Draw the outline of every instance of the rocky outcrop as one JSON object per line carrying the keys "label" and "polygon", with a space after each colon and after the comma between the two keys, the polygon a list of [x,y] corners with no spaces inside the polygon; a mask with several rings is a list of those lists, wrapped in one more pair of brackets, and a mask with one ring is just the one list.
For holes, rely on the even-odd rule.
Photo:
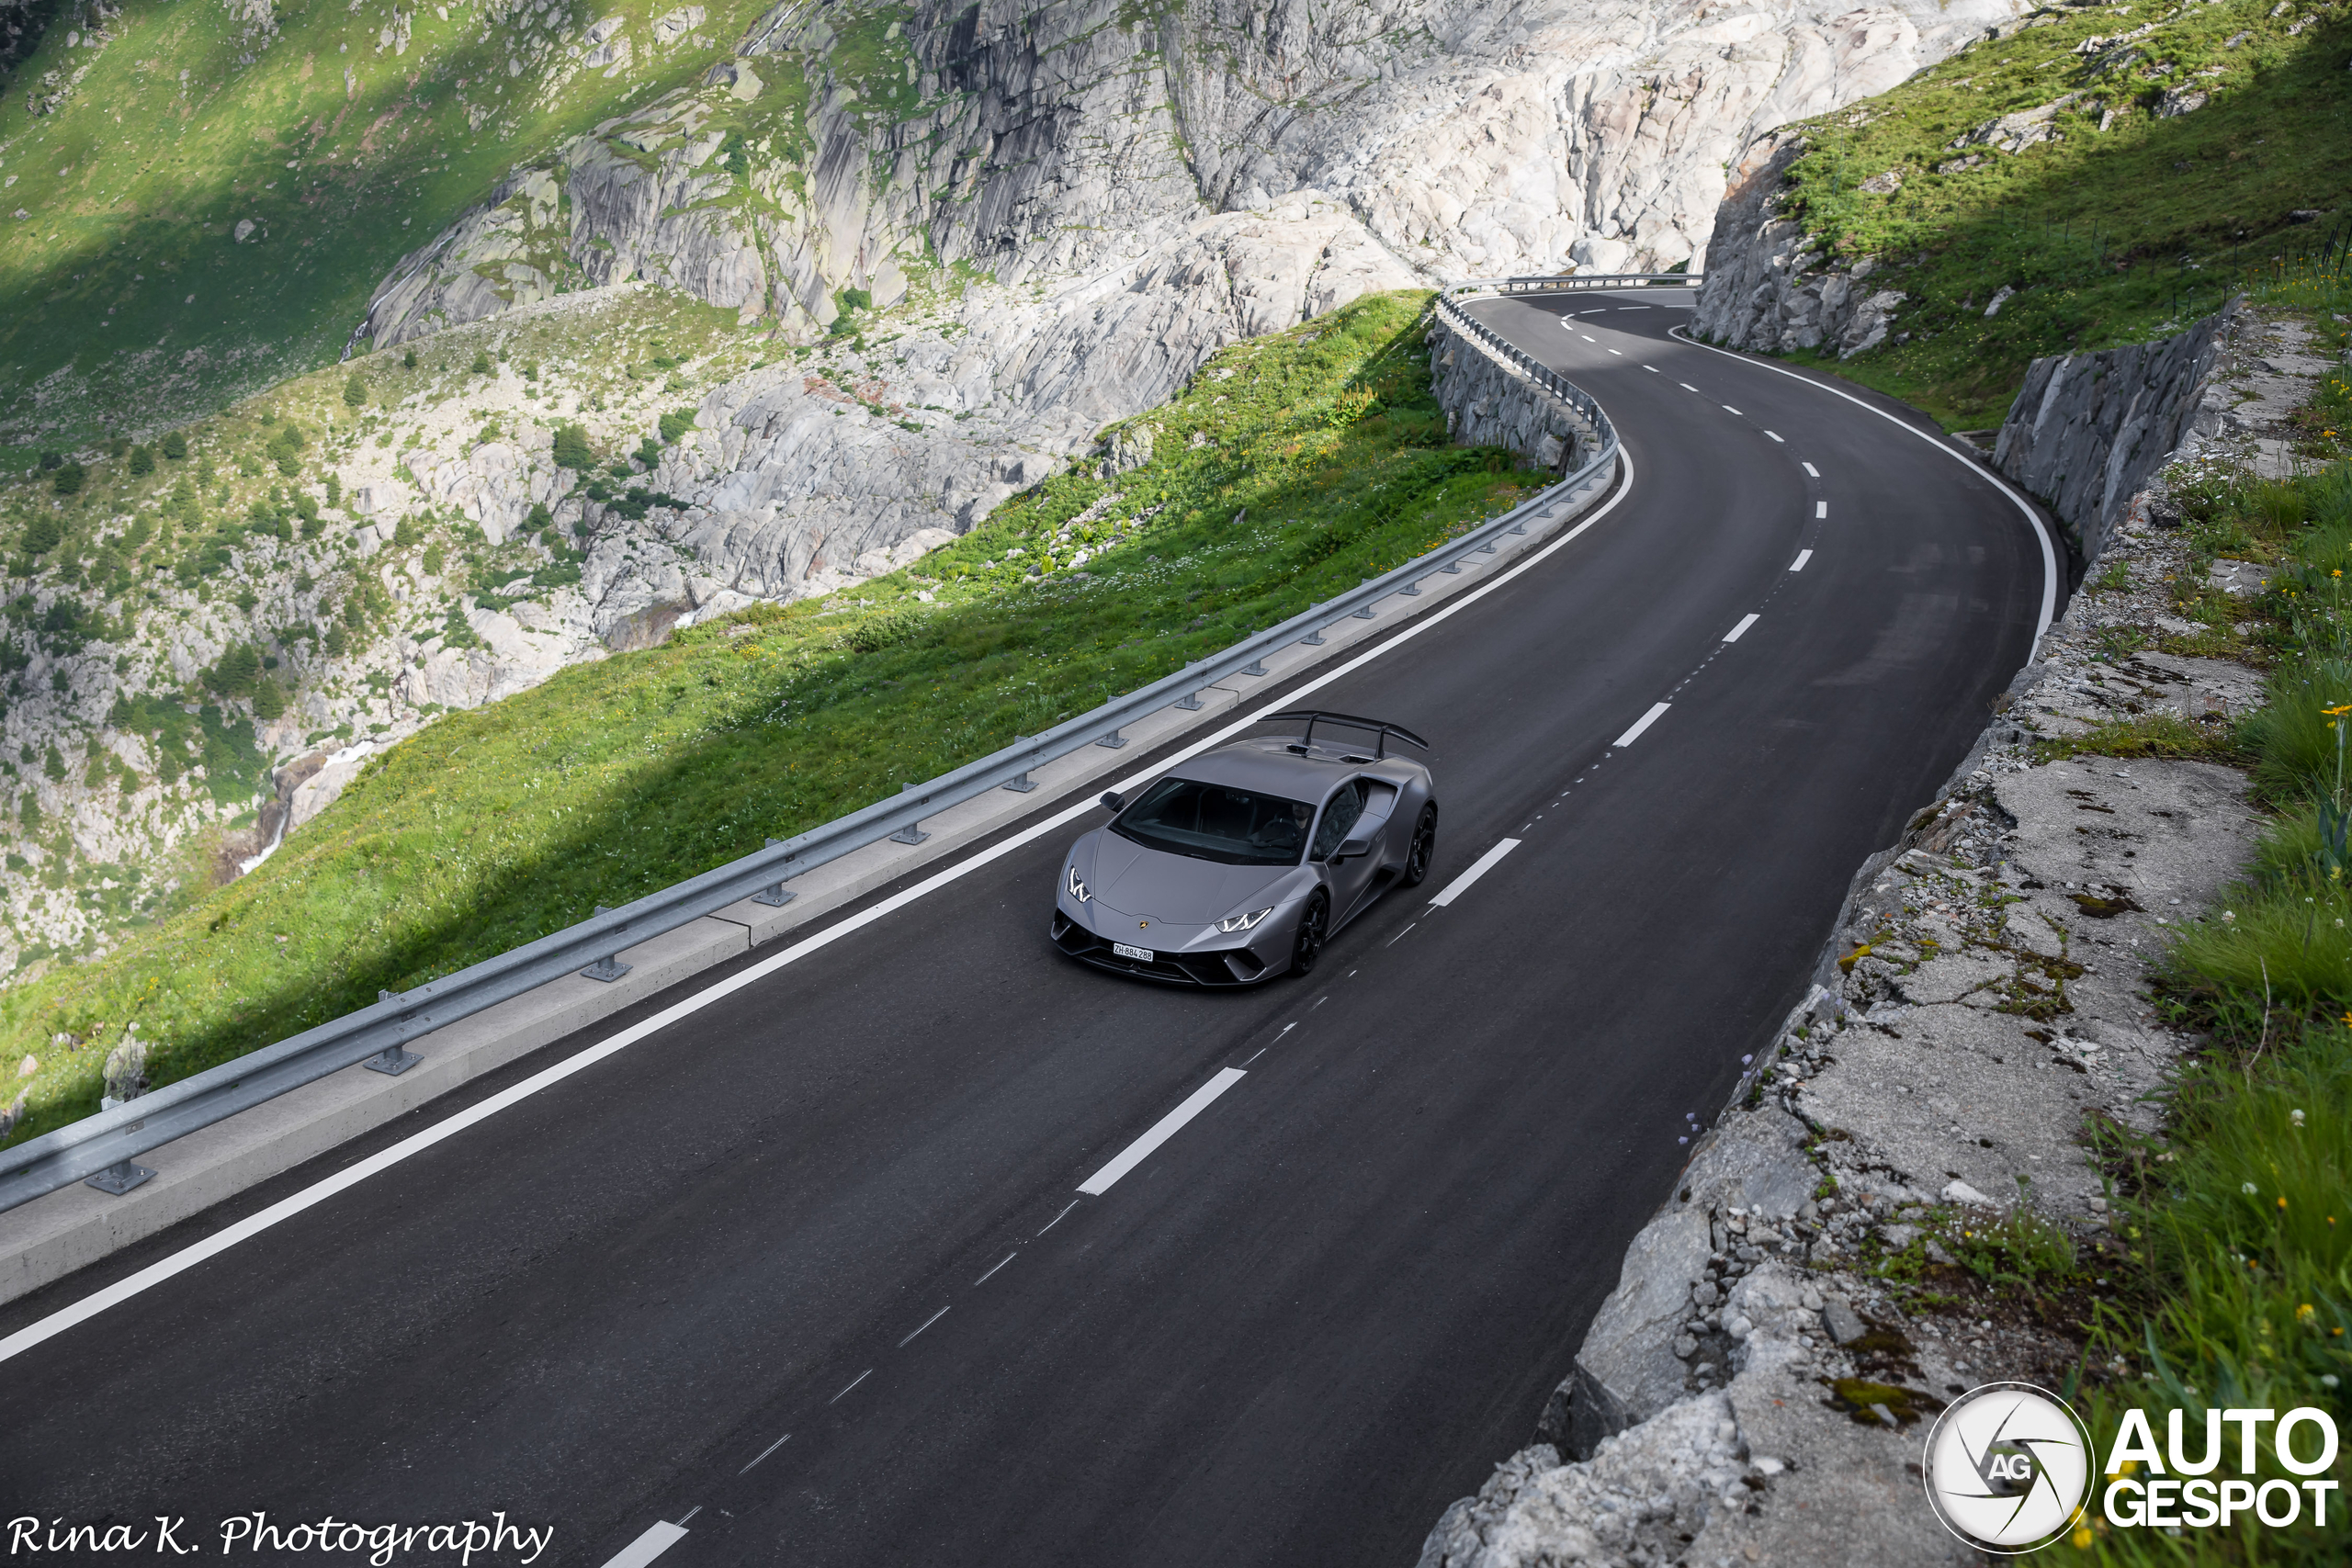
{"label": "rocky outcrop", "polygon": [[[1999,470],[2045,502],[2064,526],[2078,558],[2097,558],[2125,507],[2178,447],[2195,418],[2234,312],[2225,310],[2165,340],[2086,354],[2036,358],[2000,429],[1993,460]],[[2209,419],[2217,433],[2232,414],[2217,407]]]}
{"label": "rocky outcrop", "polygon": [[1436,313],[1430,332],[1435,397],[1447,414],[1449,433],[1459,444],[1503,446],[1536,468],[1557,473],[1569,472],[1599,448],[1598,434],[1583,419],[1476,335],[1462,332],[1445,312]]}
{"label": "rocky outcrop", "polygon": [[1693,314],[1692,332],[1719,345],[1762,353],[1828,348],[1846,358],[1885,343],[1905,293],[1871,281],[1880,268],[1871,257],[1845,265],[1826,265],[1825,254],[1794,220],[1780,216],[1788,169],[1804,152],[1805,139],[1794,132],[1768,136],[1750,146],[1735,170],[1706,252],[1705,275]]}

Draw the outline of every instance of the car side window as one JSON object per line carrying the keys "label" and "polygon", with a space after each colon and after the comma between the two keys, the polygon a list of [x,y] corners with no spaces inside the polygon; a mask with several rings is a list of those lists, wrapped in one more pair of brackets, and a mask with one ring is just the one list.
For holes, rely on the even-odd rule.
{"label": "car side window", "polygon": [[1326,859],[1338,849],[1363,813],[1364,789],[1362,780],[1352,780],[1333,795],[1327,806],[1311,847],[1311,857],[1317,860]]}

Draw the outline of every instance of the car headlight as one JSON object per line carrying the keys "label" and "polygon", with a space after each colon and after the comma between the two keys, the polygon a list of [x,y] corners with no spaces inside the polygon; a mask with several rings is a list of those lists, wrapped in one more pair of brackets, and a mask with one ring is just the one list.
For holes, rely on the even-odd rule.
{"label": "car headlight", "polygon": [[1091,892],[1077,873],[1074,863],[1067,869],[1068,892],[1081,905],[1091,900]]}
{"label": "car headlight", "polygon": [[1270,907],[1251,913],[1226,918],[1217,922],[1217,929],[1222,934],[1250,930],[1273,912],[1273,908]]}

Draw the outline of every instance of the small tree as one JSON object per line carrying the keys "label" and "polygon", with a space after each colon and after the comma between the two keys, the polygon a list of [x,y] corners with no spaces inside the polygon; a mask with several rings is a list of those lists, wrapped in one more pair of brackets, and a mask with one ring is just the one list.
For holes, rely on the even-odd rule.
{"label": "small tree", "polygon": [[338,473],[331,471],[322,478],[327,507],[339,509],[343,503],[343,486]]}
{"label": "small tree", "polygon": [[154,453],[147,446],[141,445],[132,446],[128,456],[128,470],[131,475],[141,477],[153,473],[155,466]]}
{"label": "small tree", "polygon": [[52,517],[39,516],[29,525],[25,536],[24,547],[28,554],[38,557],[56,547],[62,537],[62,528]]}
{"label": "small tree", "polygon": [[77,461],[65,463],[55,469],[52,478],[52,489],[58,496],[74,496],[82,490],[86,476],[84,465]]}
{"label": "small tree", "polygon": [[558,428],[553,438],[553,460],[560,467],[577,471],[583,471],[595,466],[595,457],[590,447],[585,428],[578,423],[568,423]]}
{"label": "small tree", "polygon": [[414,517],[411,515],[401,517],[396,527],[392,541],[394,547],[405,548],[414,546],[422,540],[424,535]]}
{"label": "small tree", "polygon": [[356,371],[348,378],[343,392],[343,400],[346,405],[354,409],[363,408],[368,402],[368,390],[364,378]]}
{"label": "small tree", "polygon": [[533,502],[524,523],[524,533],[537,534],[552,525],[552,516],[549,508],[543,502]]}
{"label": "small tree", "polygon": [[694,428],[696,423],[696,411],[692,409],[678,409],[664,413],[660,417],[659,425],[660,440],[663,446],[673,445],[686,433]]}
{"label": "small tree", "polygon": [[287,705],[287,698],[283,690],[275,679],[265,679],[258,682],[254,688],[252,700],[255,716],[264,722],[274,721],[285,713]]}
{"label": "small tree", "polygon": [[184,433],[175,430],[166,434],[162,439],[161,447],[162,456],[168,461],[185,461],[188,455],[188,446]]}
{"label": "small tree", "polygon": [[471,372],[476,375],[490,375],[494,371],[494,366],[487,350],[478,350],[471,366]]}
{"label": "small tree", "polygon": [[413,370],[418,365],[418,355],[413,346],[404,350],[401,359],[402,368]]}

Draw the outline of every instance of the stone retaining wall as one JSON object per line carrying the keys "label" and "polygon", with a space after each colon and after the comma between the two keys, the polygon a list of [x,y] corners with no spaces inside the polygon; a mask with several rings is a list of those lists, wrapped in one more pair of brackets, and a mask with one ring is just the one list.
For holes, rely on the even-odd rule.
{"label": "stone retaining wall", "polygon": [[1436,316],[1430,335],[1434,395],[1447,415],[1449,434],[1458,444],[1504,446],[1532,466],[1560,474],[1570,471],[1598,448],[1597,434],[1568,408],[1526,375],[1459,330],[1442,312]]}

